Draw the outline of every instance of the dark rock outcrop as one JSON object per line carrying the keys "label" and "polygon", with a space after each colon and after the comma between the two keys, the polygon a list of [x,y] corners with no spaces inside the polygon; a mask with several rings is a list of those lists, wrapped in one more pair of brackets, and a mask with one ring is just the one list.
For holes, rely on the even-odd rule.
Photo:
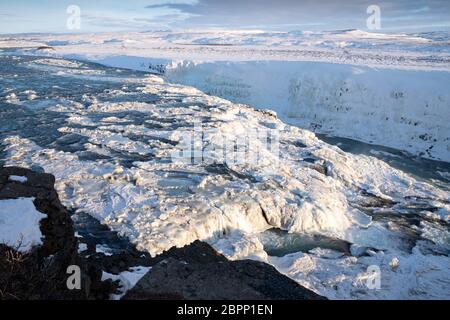
{"label": "dark rock outcrop", "polygon": [[192,244],[183,248],[174,248],[154,259],[155,263],[150,271],[138,282],[134,288],[127,293],[124,299],[153,299],[164,298],[222,300],[255,300],[274,299],[318,300],[323,298],[311,291],[302,287],[294,281],[281,274],[273,267],[265,263],[250,260],[230,261],[218,253],[206,243],[197,241]]}

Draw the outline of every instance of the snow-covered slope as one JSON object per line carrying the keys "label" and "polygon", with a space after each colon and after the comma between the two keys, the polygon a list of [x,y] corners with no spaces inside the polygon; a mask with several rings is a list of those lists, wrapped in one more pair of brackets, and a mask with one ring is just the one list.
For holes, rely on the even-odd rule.
{"label": "snow-covered slope", "polygon": [[[112,229],[126,236],[141,249],[156,255],[174,246],[183,246],[197,239],[206,240],[231,259],[251,258],[266,261],[302,284],[329,298],[450,298],[449,241],[450,194],[448,184],[437,185],[431,180],[419,180],[372,157],[347,153],[318,139],[313,132],[286,124],[269,111],[261,111],[205,94],[195,88],[165,83],[162,78],[132,71],[67,60],[9,55],[0,57],[2,79],[0,130],[7,163],[46,171],[55,175],[57,192],[66,206],[91,215]],[[272,255],[265,245],[264,236],[274,228],[296,235],[311,235],[342,243],[342,249],[329,250],[316,242],[314,250],[295,250],[280,256]],[[381,277],[380,287],[368,285],[375,267]],[[16,100],[6,102],[13,93]]]}
{"label": "snow-covered slope", "polygon": [[39,212],[33,203],[33,198],[21,198],[17,199],[0,200],[0,244],[5,244],[21,252],[28,252],[35,246],[42,244],[42,238],[43,236],[40,229],[40,221],[46,217],[46,215]]}
{"label": "snow-covered slope", "polygon": [[[382,34],[351,30],[327,32],[282,32],[213,30],[209,31],[163,32],[87,35],[36,35],[1,39],[0,47],[19,46],[23,47],[22,53],[55,55],[89,60],[112,66],[165,74],[167,81],[193,86],[207,93],[240,103],[246,103],[258,108],[275,110],[284,121],[316,132],[351,138],[366,142],[400,149],[431,159],[450,161],[450,92],[447,87],[450,82],[450,39],[447,33],[397,34]],[[35,50],[37,46],[53,46],[53,49]]]}

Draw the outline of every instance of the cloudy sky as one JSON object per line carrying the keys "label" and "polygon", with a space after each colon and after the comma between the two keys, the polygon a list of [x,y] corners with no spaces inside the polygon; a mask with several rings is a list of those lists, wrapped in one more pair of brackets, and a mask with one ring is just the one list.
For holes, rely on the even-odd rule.
{"label": "cloudy sky", "polygon": [[[0,33],[56,32],[60,33],[73,32],[138,31],[169,29],[228,28],[280,30],[328,30],[357,28],[367,30],[366,21],[369,16],[366,11],[369,5],[378,5],[381,10],[381,32],[411,32],[437,30],[450,30],[450,0],[132,0],[128,1],[120,0],[0,0]],[[77,5],[81,11],[80,29],[68,29],[67,20],[74,14],[66,11],[70,5]]]}

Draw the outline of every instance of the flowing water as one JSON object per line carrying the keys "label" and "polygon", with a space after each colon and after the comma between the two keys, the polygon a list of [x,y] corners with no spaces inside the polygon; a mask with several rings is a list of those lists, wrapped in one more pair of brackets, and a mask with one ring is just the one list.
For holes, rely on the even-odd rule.
{"label": "flowing water", "polygon": [[[65,112],[63,107],[71,106],[72,110],[82,110],[94,103],[101,102],[119,105],[128,101],[135,101],[150,104],[161,102],[161,95],[138,90],[150,74],[141,72],[107,67],[92,63],[41,57],[16,55],[12,49],[3,51],[0,57],[0,136],[2,143],[7,137],[15,136],[28,139],[40,147],[76,155],[80,161],[100,161],[104,164],[120,165],[126,168],[133,168],[135,161],[144,163],[155,158],[155,152],[129,151],[98,142],[95,147],[109,149],[103,153],[92,149],[95,142],[90,141],[91,148],[86,148],[89,140],[85,135],[63,131],[69,122],[72,129],[86,130],[99,127],[98,123],[109,125],[104,119],[111,118],[115,123],[140,126],[154,130],[171,130],[185,125],[181,119],[162,118],[151,112],[146,113],[133,110],[118,110],[90,112],[82,118],[74,118],[74,112]],[[404,152],[380,146],[370,145],[348,139],[326,136],[318,136],[324,141],[350,153],[368,155],[382,160],[391,166],[444,190],[450,190],[450,164],[416,157]],[[268,256],[281,257],[298,252],[309,252],[317,248],[328,249],[346,256],[351,255],[351,243],[331,237],[300,233],[291,233],[275,228],[258,234]],[[424,218],[421,214],[422,210],[434,211],[429,201],[422,203],[420,199],[408,206],[394,208],[406,214],[400,217],[389,211],[395,204],[381,203],[388,209],[376,215],[362,205],[358,208],[387,225],[394,224],[405,238],[405,250],[410,251],[421,238],[416,226],[431,223],[434,233],[447,234],[450,229],[448,223]],[[77,230],[80,234],[98,244],[106,244],[116,252],[127,250],[128,244],[99,226],[98,221],[79,211],[75,216]],[[166,172],[168,179],[161,181],[160,187],[166,187],[168,194],[179,196],[181,191],[192,188],[192,172]],[[127,135],[130,144],[144,142],[150,145],[177,145],[174,141],[136,132]],[[206,167],[205,175],[224,174],[224,170],[231,176],[253,183],[258,181],[253,177],[236,173],[224,166],[219,173],[216,167]],[[449,255],[450,239],[443,237],[437,247],[426,246],[434,254]],[[169,102],[183,107],[183,99],[172,94]],[[0,146],[0,166],[7,157],[3,142]],[[111,132],[120,134],[122,129],[111,126]],[[32,169],[43,171],[41,167],[33,164]]]}

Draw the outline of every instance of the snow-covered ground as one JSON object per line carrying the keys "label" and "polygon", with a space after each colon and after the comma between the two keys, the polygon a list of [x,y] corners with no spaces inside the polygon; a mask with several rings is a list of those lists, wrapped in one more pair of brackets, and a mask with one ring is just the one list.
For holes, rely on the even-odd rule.
{"label": "snow-covered ground", "polygon": [[[382,34],[353,30],[322,32],[271,32],[255,30],[243,31],[216,30],[204,31],[192,30],[183,32],[113,33],[85,35],[24,35],[20,37],[0,37],[0,48],[22,46],[22,53],[68,57],[94,61],[110,66],[162,73],[168,81],[193,86],[209,94],[214,95],[239,103],[249,104],[255,107],[277,111],[283,121],[320,133],[355,139],[368,143],[392,147],[431,159],[450,161],[450,89],[450,35],[442,32],[434,32],[415,34]],[[36,50],[40,46],[53,48]]]}
{"label": "snow-covered ground", "polygon": [[[230,259],[252,258],[268,262],[293,279],[324,296],[339,299],[402,298],[409,299],[450,298],[450,232],[450,190],[444,169],[442,181],[421,179],[394,168],[373,156],[350,154],[317,138],[311,131],[286,124],[271,111],[261,111],[206,94],[192,87],[170,84],[157,76],[78,61],[17,55],[14,48],[0,56],[1,79],[0,133],[6,163],[45,171],[55,175],[58,194],[66,206],[91,215],[112,229],[126,236],[141,249],[156,255],[174,246],[182,246],[198,239],[207,241]],[[324,239],[313,243],[313,249],[301,249],[294,240],[306,236],[315,236]],[[280,239],[272,242],[282,254],[275,254],[267,242],[273,229],[285,231]],[[325,243],[339,243],[331,247]]]}
{"label": "snow-covered ground", "polygon": [[36,209],[32,198],[19,198],[21,199],[0,200],[0,243],[5,244],[21,252],[28,252],[34,246],[42,244],[42,238],[43,236],[40,229],[40,221],[47,216],[41,213]]}

